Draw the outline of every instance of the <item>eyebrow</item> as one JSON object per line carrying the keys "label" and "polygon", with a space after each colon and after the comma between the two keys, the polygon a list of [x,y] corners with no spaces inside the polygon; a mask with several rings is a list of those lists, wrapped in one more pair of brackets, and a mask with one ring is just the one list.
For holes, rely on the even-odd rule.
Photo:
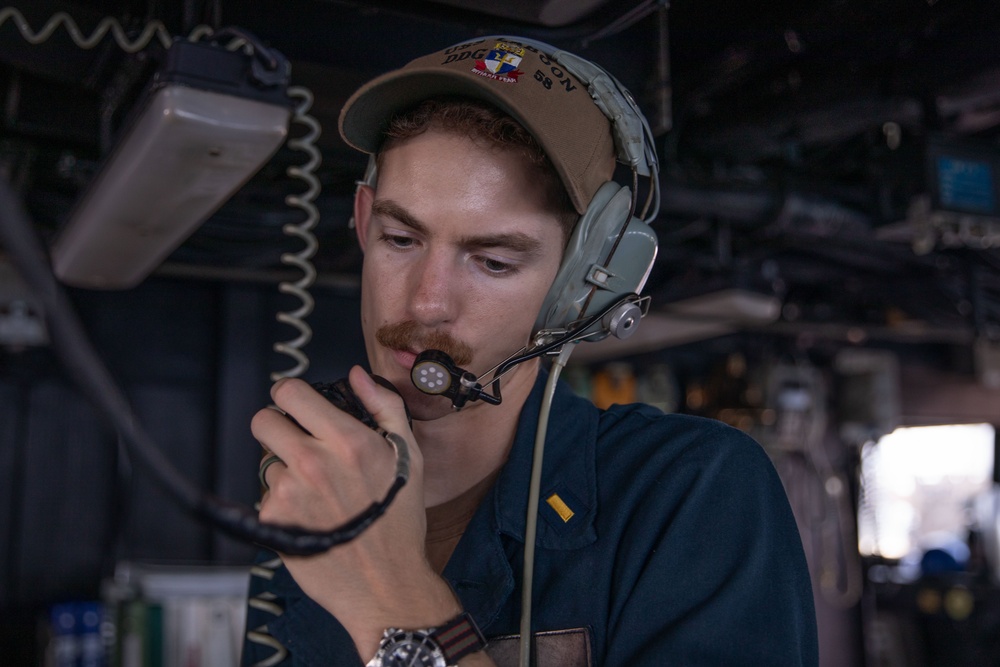
{"label": "eyebrow", "polygon": [[[536,255],[541,251],[542,245],[541,241],[536,238],[521,232],[507,232],[503,233],[470,235],[462,237],[459,241],[460,246],[466,248],[501,248],[528,255]],[[372,214],[391,218],[421,234],[427,235],[429,231],[425,224],[396,202],[386,199],[376,199],[372,205]]]}

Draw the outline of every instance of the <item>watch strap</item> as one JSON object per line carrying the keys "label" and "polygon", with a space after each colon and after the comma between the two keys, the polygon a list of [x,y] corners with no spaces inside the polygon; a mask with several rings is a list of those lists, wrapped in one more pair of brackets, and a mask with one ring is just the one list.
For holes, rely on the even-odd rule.
{"label": "watch strap", "polygon": [[445,657],[448,666],[456,665],[461,658],[485,648],[487,643],[471,615],[467,612],[463,612],[444,624],[434,629],[430,636],[440,647]]}

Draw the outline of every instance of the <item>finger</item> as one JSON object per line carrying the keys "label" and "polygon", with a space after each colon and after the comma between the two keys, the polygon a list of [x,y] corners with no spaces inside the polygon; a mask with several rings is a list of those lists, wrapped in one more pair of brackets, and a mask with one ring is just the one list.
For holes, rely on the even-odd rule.
{"label": "finger", "polygon": [[264,448],[277,455],[287,462],[293,460],[295,453],[306,439],[311,439],[310,435],[297,426],[280,410],[268,407],[257,412],[251,420],[251,432],[254,437]]}
{"label": "finger", "polygon": [[349,373],[349,379],[352,389],[381,427],[387,431],[404,434],[410,430],[402,398],[396,393],[384,387],[378,385],[366,371],[359,366],[354,366]]}
{"label": "finger", "polygon": [[271,396],[277,406],[295,420],[299,427],[319,439],[324,440],[337,439],[338,436],[349,435],[355,428],[364,428],[360,422],[341,410],[304,381],[297,379],[281,379],[271,387]]}

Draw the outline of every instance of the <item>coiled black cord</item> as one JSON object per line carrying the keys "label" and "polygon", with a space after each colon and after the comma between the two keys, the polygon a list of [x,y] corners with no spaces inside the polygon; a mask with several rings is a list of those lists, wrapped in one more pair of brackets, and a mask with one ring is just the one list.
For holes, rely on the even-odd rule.
{"label": "coiled black cord", "polygon": [[397,460],[395,477],[384,499],[371,505],[348,522],[330,531],[318,532],[297,527],[262,523],[250,508],[218,498],[196,487],[173,466],[143,428],[120,388],[100,359],[77,317],[67,296],[52,273],[48,257],[17,197],[5,181],[0,178],[0,237],[14,265],[42,305],[54,348],[70,376],[108,418],[133,454],[149,468],[155,480],[181,507],[230,535],[290,555],[309,555],[322,552],[355,538],[383,514],[409,476],[409,458],[402,438],[387,438],[396,450]]}

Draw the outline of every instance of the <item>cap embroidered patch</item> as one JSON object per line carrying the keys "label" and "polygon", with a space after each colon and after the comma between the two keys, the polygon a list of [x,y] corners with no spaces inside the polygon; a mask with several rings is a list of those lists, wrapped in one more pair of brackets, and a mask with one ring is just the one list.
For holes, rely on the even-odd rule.
{"label": "cap embroidered patch", "polygon": [[523,48],[507,44],[499,41],[492,50],[488,53],[484,59],[477,59],[472,71],[482,76],[503,82],[516,83],[519,76],[524,73],[517,69],[525,53]]}
{"label": "cap embroidered patch", "polygon": [[[468,41],[415,59],[403,67],[380,75],[357,90],[345,104],[340,117],[341,134],[349,145],[368,153],[378,152],[391,117],[431,97],[456,96],[477,99],[502,109],[532,134],[552,163],[578,213],[583,214],[602,185],[613,178],[615,170],[615,142],[610,119],[592,100],[585,84],[556,59],[531,42],[523,43],[516,37],[491,36]],[[549,507],[542,505],[561,526],[572,525],[579,516],[566,525]],[[582,512],[569,502],[578,515]]]}
{"label": "cap embroidered patch", "polygon": [[575,514],[572,509],[568,506],[558,494],[553,494],[545,500],[560,517],[564,522],[568,522]]}

